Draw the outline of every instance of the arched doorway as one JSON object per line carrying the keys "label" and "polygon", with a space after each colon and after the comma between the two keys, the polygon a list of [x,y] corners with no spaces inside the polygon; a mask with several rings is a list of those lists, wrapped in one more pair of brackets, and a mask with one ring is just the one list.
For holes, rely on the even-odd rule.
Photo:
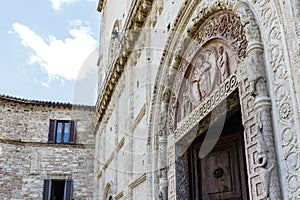
{"label": "arched doorway", "polygon": [[[272,130],[271,105],[264,70],[264,51],[260,41],[259,30],[246,39],[245,26],[249,25],[254,31],[258,30],[255,23],[242,21],[235,13],[230,10],[232,5],[222,5],[216,4],[216,7],[209,7],[210,13],[205,11],[205,6],[199,15],[205,15],[194,20],[194,25],[187,31],[192,38],[184,39],[177,43],[182,44],[173,60],[173,68],[166,79],[166,87],[162,93],[162,111],[161,124],[165,123],[165,117],[164,112],[168,113],[168,126],[160,128],[158,142],[160,154],[158,167],[161,178],[159,184],[161,196],[166,196],[166,188],[170,198],[189,199],[192,193],[188,189],[193,181],[189,177],[189,156],[184,152],[192,145],[194,140],[204,131],[199,131],[199,124],[206,120],[207,116],[220,105],[238,89],[239,94],[237,98],[241,105],[241,116],[244,129],[243,133],[245,149],[242,156],[246,158],[247,171],[239,171],[247,180],[240,178],[241,185],[248,182],[250,199],[263,199],[267,198],[276,199],[281,199],[278,170],[274,147],[274,136]],[[236,6],[239,13],[252,15],[246,4]],[[244,196],[248,196],[242,189],[240,195],[228,197],[230,199],[243,199]],[[240,77],[243,68],[247,68],[249,77]],[[163,160],[165,151],[168,158],[168,168],[160,167],[166,165]],[[222,116],[222,112],[215,116],[216,120]],[[168,189],[165,183],[167,176],[169,180]],[[225,106],[225,112],[232,110]],[[224,11],[224,7],[229,7],[230,9]],[[247,20],[255,18],[250,16]],[[251,46],[246,42],[251,41]],[[202,192],[203,188],[197,188]],[[202,66],[198,70],[197,66]]]}

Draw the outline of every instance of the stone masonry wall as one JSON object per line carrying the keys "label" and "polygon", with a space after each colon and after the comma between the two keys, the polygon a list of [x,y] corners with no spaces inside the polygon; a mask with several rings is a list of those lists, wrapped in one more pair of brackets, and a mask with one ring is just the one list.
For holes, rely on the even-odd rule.
{"label": "stone masonry wall", "polygon": [[[71,178],[73,181],[73,199],[92,199],[92,188],[94,144],[94,136],[91,130],[90,120],[94,113],[94,109],[89,107],[83,108],[72,108],[68,106],[38,105],[20,102],[0,97],[0,199],[42,199],[44,179],[66,179]],[[75,120],[77,129],[76,138],[76,144],[72,145],[64,144],[48,144],[48,137],[49,119],[66,119]]]}

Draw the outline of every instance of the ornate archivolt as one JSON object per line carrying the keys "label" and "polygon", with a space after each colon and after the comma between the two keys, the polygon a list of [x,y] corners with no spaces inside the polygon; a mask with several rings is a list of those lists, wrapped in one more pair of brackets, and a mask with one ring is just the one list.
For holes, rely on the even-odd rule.
{"label": "ornate archivolt", "polygon": [[[240,90],[250,88],[247,98],[253,99],[254,115],[249,121],[244,119],[245,126],[254,118],[258,124],[253,131],[254,135],[251,144],[256,152],[247,152],[248,166],[248,174],[254,180],[249,182],[251,189],[251,199],[257,198],[262,199],[281,199],[281,193],[279,185],[279,177],[274,144],[274,136],[277,141],[276,151],[284,152],[280,156],[284,165],[280,166],[281,170],[283,194],[284,198],[297,199],[300,193],[299,158],[299,148],[295,122],[297,118],[296,114],[291,111],[295,105],[295,97],[291,93],[291,84],[288,78],[290,74],[289,63],[285,58],[283,36],[280,20],[273,1],[258,1],[240,2],[228,0],[222,1],[201,1],[187,27],[183,28],[178,25],[174,31],[185,29],[186,36],[194,36],[206,20],[215,13],[227,10],[237,16],[243,28],[243,33],[231,38],[245,38],[247,43],[244,49],[238,50],[239,46],[234,45],[226,40],[232,51],[237,53],[237,73],[240,83]],[[159,138],[158,142],[159,150],[158,166],[160,177],[159,188],[162,199],[169,194],[169,198],[174,197],[174,173],[174,158],[170,157],[173,153],[174,145],[172,140],[167,138],[173,138],[172,134],[167,136],[168,129],[165,123],[170,122],[170,131],[176,131],[176,124],[181,122],[187,114],[192,112],[197,103],[202,102],[193,103],[194,96],[199,98],[200,92],[195,95],[191,91],[184,93],[185,84],[195,88],[198,80],[192,81],[191,76],[196,67],[190,67],[190,63],[196,62],[194,55],[185,56],[186,49],[190,49],[201,56],[201,52],[195,51],[187,46],[191,41],[174,33],[173,38],[169,40],[171,47],[178,43],[177,58],[169,55],[161,61],[167,66],[173,63],[173,68],[162,68],[164,73],[159,72],[163,78],[158,78],[162,86],[158,92],[161,97],[161,117],[159,123]],[[168,170],[167,172],[164,163],[168,153],[169,157]],[[209,62],[215,58],[214,65],[217,66],[217,57],[210,54]],[[205,48],[211,45],[203,43],[197,47],[204,45],[204,49],[199,51],[206,52]],[[169,189],[168,193],[165,182],[169,179]],[[215,32],[209,29],[204,30],[211,33],[210,38]],[[166,120],[166,112],[170,113],[169,120]],[[182,83],[175,75],[181,76]],[[177,107],[179,99],[182,107]],[[185,65],[182,57],[189,63]],[[242,115],[249,113],[246,109]],[[210,94],[215,87],[211,86]],[[260,192],[257,188],[258,184],[261,188]],[[225,50],[230,53],[228,46]],[[187,5],[182,8],[188,10]],[[274,119],[270,118],[273,112]],[[190,73],[185,69],[190,68]],[[261,29],[258,28],[257,21]],[[274,121],[274,126],[270,123]],[[184,101],[189,102],[185,105]],[[180,117],[176,116],[177,112]],[[246,104],[241,106],[246,107]]]}

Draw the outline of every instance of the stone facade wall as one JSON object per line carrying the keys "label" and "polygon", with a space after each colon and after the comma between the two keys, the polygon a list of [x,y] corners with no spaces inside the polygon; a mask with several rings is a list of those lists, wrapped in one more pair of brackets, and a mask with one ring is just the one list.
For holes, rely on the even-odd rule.
{"label": "stone facade wall", "polygon": [[[156,5],[145,9],[154,17],[160,13],[158,18],[145,18],[145,25],[137,29],[140,33],[140,37],[134,47],[129,49],[130,55],[124,68],[124,71],[119,81],[116,85],[106,112],[99,124],[96,139],[94,190],[94,199],[102,199],[111,196],[117,199],[152,199],[151,193],[152,187],[149,182],[152,182],[148,175],[153,172],[149,168],[149,149],[147,148],[149,140],[150,114],[152,107],[151,103],[154,90],[154,85],[160,63],[160,59],[164,53],[163,50],[167,41],[171,26],[174,22],[176,17],[175,13],[177,13],[184,1],[157,1]],[[141,14],[137,10],[144,6],[146,7],[148,1],[124,1],[124,5],[120,5],[115,1],[104,1],[104,7],[101,14],[102,16],[101,23],[103,27],[101,31],[102,38],[100,44],[100,62],[99,77],[106,77],[113,66],[109,59],[110,53],[108,48],[110,43],[114,24],[117,20],[121,22],[120,32],[124,35],[125,40],[129,39],[127,34],[136,29],[134,26],[126,30],[127,26],[133,18],[143,18]],[[173,10],[174,14],[171,14],[169,9],[162,9],[164,6]],[[107,82],[102,82],[100,89]],[[120,50],[118,45],[116,51]],[[116,42],[120,45],[120,40]],[[148,47],[154,47],[150,50]]]}
{"label": "stone facade wall", "polygon": [[[29,104],[20,102],[15,99],[0,98],[0,199],[42,199],[44,179],[67,179],[69,178],[73,180],[73,199],[92,199],[92,190],[93,184],[92,179],[93,175],[94,143],[94,137],[91,126],[91,120],[94,114],[93,108],[73,108],[69,106],[56,106]],[[72,145],[64,144],[48,144],[49,119],[62,119],[75,120],[77,132],[76,135],[76,144]]]}
{"label": "stone facade wall", "polygon": [[[119,8],[115,1],[99,1],[103,2],[102,13],[102,23],[105,27],[101,32],[107,44],[100,47],[100,62],[102,67],[99,71],[100,77],[109,77],[101,83],[99,100],[96,108],[99,127],[97,131],[95,173],[95,195],[101,199],[110,196],[120,199],[134,199],[142,194],[149,199],[179,199],[177,188],[187,188],[175,178],[178,173],[176,159],[178,135],[169,130],[170,110],[176,107],[177,95],[185,77],[175,79],[178,74],[185,73],[179,68],[182,56],[195,52],[199,46],[186,49],[188,41],[184,39],[194,36],[201,26],[220,13],[230,12],[234,14],[242,25],[242,34],[234,29],[235,35],[232,41],[245,40],[247,44],[245,46],[231,43],[231,47],[243,46],[242,53],[238,51],[239,56],[237,73],[239,84],[239,102],[243,110],[242,114],[245,137],[245,155],[248,168],[248,182],[251,188],[249,192],[250,199],[264,199],[271,198],[295,199],[299,192],[299,184],[295,184],[299,179],[296,171],[299,155],[298,144],[299,128],[299,71],[297,67],[299,63],[299,23],[297,19],[299,6],[296,1],[282,1],[278,0],[256,1],[209,0],[197,1],[140,0],[134,1],[126,14],[121,17],[119,11],[129,5],[128,1]],[[116,20],[122,20],[122,30],[127,30],[128,34],[124,33],[124,41],[116,49],[120,51],[110,63],[105,57],[110,55],[108,41],[111,37]],[[263,156],[268,157],[268,166],[260,166],[258,171],[257,155],[261,144],[260,137],[267,137],[268,150]],[[203,38],[225,27],[227,33],[231,32],[234,25],[229,28],[229,23],[219,23],[205,29],[207,34]],[[181,125],[183,129],[191,124],[194,118],[190,115],[191,121]],[[258,133],[257,124],[262,123],[265,129]],[[140,31],[138,39],[129,31]],[[217,38],[230,42],[224,35]],[[267,173],[271,174],[271,180],[265,179]],[[259,90],[255,95],[255,89]],[[291,155],[297,155],[293,159]]]}

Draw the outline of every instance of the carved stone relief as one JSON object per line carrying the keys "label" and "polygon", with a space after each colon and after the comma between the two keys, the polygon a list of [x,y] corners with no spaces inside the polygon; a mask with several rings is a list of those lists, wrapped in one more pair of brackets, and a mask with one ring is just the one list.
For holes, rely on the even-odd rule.
{"label": "carved stone relief", "polygon": [[177,115],[177,122],[179,122],[195,108],[217,88],[223,82],[230,76],[230,74],[236,73],[237,65],[236,57],[230,47],[223,40],[215,39],[210,41],[202,47],[196,55],[187,69],[184,76],[184,83],[181,87],[181,90],[178,96]]}
{"label": "carved stone relief", "polygon": [[[216,13],[222,10],[232,10],[238,17],[239,25],[241,31],[238,37],[241,42],[239,46],[234,39],[226,38],[226,42],[237,52],[239,59],[249,56],[247,63],[248,68],[244,74],[242,81],[246,83],[239,88],[247,93],[249,83],[252,92],[240,96],[244,108],[247,106],[253,107],[253,99],[257,99],[259,92],[261,97],[268,97],[269,93],[272,99],[272,107],[273,111],[269,110],[270,101],[262,98],[259,103],[263,104],[263,119],[259,118],[261,110],[256,108],[255,114],[250,112],[254,111],[250,109],[243,114],[244,122],[247,129],[247,149],[246,147],[249,170],[249,182],[251,189],[250,199],[272,199],[274,196],[281,200],[280,194],[279,181],[272,178],[279,176],[276,168],[277,162],[275,157],[274,144],[274,132],[277,139],[277,150],[282,152],[282,156],[281,176],[285,176],[282,180],[283,198],[298,199],[300,192],[299,182],[300,178],[299,173],[299,156],[298,134],[296,130],[295,120],[297,120],[297,116],[292,112],[295,102],[295,98],[291,93],[289,76],[290,78],[289,64],[286,58],[284,44],[284,33],[281,33],[282,24],[275,3],[269,0],[263,1],[252,0],[240,2],[229,0],[222,1],[216,0],[204,0],[200,2],[197,10],[198,16],[190,21],[190,35],[194,35],[196,29],[206,20],[213,15],[210,19],[218,18],[212,13]],[[190,63],[197,51],[193,51],[206,42],[201,41],[192,48],[183,48],[183,41],[176,41],[179,45],[178,51],[180,55],[190,49],[190,53],[184,56],[188,61],[182,60],[176,77],[173,85],[174,93],[171,95],[169,105],[169,132],[174,134],[174,122],[176,118],[176,111],[179,110],[178,105],[178,94],[182,94],[182,102],[188,102],[188,90],[181,89],[188,86],[188,81],[177,81],[184,79],[185,72],[189,65],[183,62]],[[261,67],[262,72],[267,68],[268,74],[268,79],[264,76],[255,76],[255,70],[248,71],[254,64]],[[252,50],[257,48],[262,49],[261,35],[263,36],[264,52],[262,61],[259,57],[251,57]],[[209,26],[212,28],[203,29],[206,35],[212,38],[218,35],[218,29],[214,28],[220,24],[216,22],[215,26]],[[256,125],[257,120],[261,120],[263,126],[259,126],[256,130],[246,124]],[[186,106],[179,111],[181,115],[194,108]],[[273,113],[274,120],[279,122],[272,126],[271,122],[270,113]],[[266,80],[271,80],[270,87],[264,86]],[[257,186],[262,187],[262,192],[258,191]],[[258,27],[257,22],[259,22],[261,30]],[[267,91],[269,87],[272,91]],[[273,126],[277,130],[272,130]],[[173,194],[171,190],[168,194]],[[264,148],[267,144],[268,148]],[[265,162],[267,157],[268,162]]]}
{"label": "carved stone relief", "polygon": [[[272,106],[275,111],[274,113],[278,120],[277,128],[278,126],[279,144],[278,149],[283,152],[284,171],[281,175],[285,174],[285,182],[281,185],[287,189],[287,195],[289,199],[298,199],[300,194],[300,188],[299,184],[300,178],[299,172],[294,167],[294,162],[299,163],[298,161],[300,157],[299,152],[299,146],[298,142],[299,137],[297,133],[295,121],[298,120],[296,113],[292,113],[291,109],[295,101],[295,97],[291,91],[293,91],[290,86],[290,65],[288,60],[286,60],[285,51],[284,33],[281,32],[282,24],[279,17],[280,17],[276,9],[277,8],[273,1],[267,0],[269,1],[260,1],[254,2],[254,6],[258,13],[260,22],[263,26],[263,32],[265,36],[265,41],[268,45],[269,54],[267,54],[270,64],[270,74],[273,85],[274,91],[270,93],[274,99],[274,103]],[[288,144],[285,143],[285,138],[286,130],[290,130],[291,137]],[[280,144],[282,149],[279,148]]]}
{"label": "carved stone relief", "polygon": [[[191,48],[188,47],[185,56],[186,60],[182,61],[179,67],[179,72],[175,79],[175,83],[173,89],[174,92],[171,97],[172,105],[170,112],[169,119],[171,123],[170,131],[174,132],[173,126],[176,130],[175,133],[176,137],[185,136],[184,132],[193,126],[191,120],[185,120],[180,128],[183,132],[177,130],[176,124],[182,121],[183,118],[196,112],[192,112],[204,99],[211,95],[212,90],[232,73],[236,73],[238,62],[248,56],[249,63],[248,67],[252,70],[248,71],[250,76],[248,81],[250,81],[252,95],[262,98],[262,102],[266,98],[268,98],[268,94],[265,75],[263,72],[264,66],[264,60],[261,55],[257,54],[251,57],[255,49],[260,49],[260,38],[255,38],[258,29],[250,29],[256,27],[254,19],[249,25],[246,19],[253,19],[249,13],[250,9],[248,7],[244,9],[238,9],[241,14],[248,15],[243,22],[246,25],[244,33],[242,28],[239,35],[235,35],[237,31],[231,32],[234,28],[225,23],[229,21],[228,19],[236,19],[233,14],[223,13],[214,15],[207,24],[201,27],[195,38],[203,45],[202,50],[198,44],[192,44]],[[257,157],[258,163],[250,163],[248,167],[257,167],[259,171],[259,179],[257,183],[263,187],[263,193],[256,194],[251,194],[252,198],[258,197],[263,199],[272,198],[280,198],[280,188],[278,182],[278,170],[276,162],[273,136],[270,127],[272,128],[270,114],[267,103],[260,109],[256,110],[257,113],[263,112],[264,119],[262,121],[266,127],[261,134],[261,139],[256,141],[258,155]],[[223,44],[213,43],[213,38],[221,38],[227,46]],[[259,148],[264,146],[264,141],[267,141],[268,149]],[[251,42],[247,47],[246,34]],[[260,121],[259,114],[256,114],[256,121]],[[232,61],[235,55],[237,58],[234,64]],[[227,29],[222,26],[228,27],[229,31],[223,31]],[[242,26],[238,23],[232,23],[236,25]],[[199,114],[194,117],[199,119]],[[232,64],[234,66],[232,71],[231,69]],[[251,177],[256,176],[252,173]],[[248,113],[245,110],[243,114]],[[270,161],[265,163],[266,159]],[[207,40],[210,43],[206,44]],[[176,121],[173,117],[176,116]],[[185,64],[190,62],[191,64]]]}
{"label": "carved stone relief", "polygon": [[293,13],[295,20],[295,24],[298,37],[300,37],[300,23],[299,19],[300,15],[300,2],[298,0],[294,0],[292,1],[293,9]]}
{"label": "carved stone relief", "polygon": [[176,187],[177,199],[182,200],[190,199],[189,196],[189,192],[188,187],[189,183],[188,166],[188,154],[186,153],[181,156],[177,156],[176,159],[175,163],[176,167],[176,176],[177,182]]}
{"label": "carved stone relief", "polygon": [[188,114],[208,96],[209,96],[211,92],[231,74],[237,73],[237,65],[240,59],[244,58],[246,50],[247,43],[243,28],[238,18],[230,12],[220,12],[212,17],[196,32],[189,44],[184,53],[182,53],[184,59],[182,59],[173,86],[171,100],[173,100],[169,116],[169,125],[170,131],[174,131],[171,127],[176,127],[176,123],[180,122]]}

